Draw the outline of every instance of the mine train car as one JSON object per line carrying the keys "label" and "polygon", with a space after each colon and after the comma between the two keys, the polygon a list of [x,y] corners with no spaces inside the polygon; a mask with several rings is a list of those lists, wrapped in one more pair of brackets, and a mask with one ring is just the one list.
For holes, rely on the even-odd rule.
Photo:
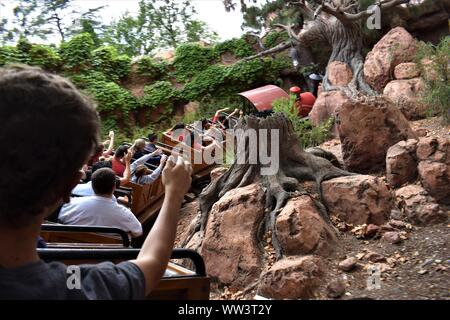
{"label": "mine train car", "polygon": [[[274,85],[265,85],[267,86],[260,87],[237,94],[243,98],[243,104],[242,109],[248,114],[256,113],[257,115],[268,114],[272,112],[273,106],[273,102],[279,99],[290,99],[289,94],[279,87]],[[298,116],[302,118],[307,117],[312,109],[313,105],[315,101],[315,97],[312,93],[308,92],[301,93],[301,89],[298,87],[292,87],[289,92],[302,99],[296,101],[295,105],[298,111]]]}

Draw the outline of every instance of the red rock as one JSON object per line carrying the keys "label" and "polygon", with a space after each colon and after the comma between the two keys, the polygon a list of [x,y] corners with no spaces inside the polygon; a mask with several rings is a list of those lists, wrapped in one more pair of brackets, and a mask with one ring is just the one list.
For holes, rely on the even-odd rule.
{"label": "red rock", "polygon": [[330,63],[329,63],[327,67],[328,75],[328,79],[331,84],[331,85],[338,86],[345,86],[349,84],[353,77],[353,73],[350,67],[347,63],[339,61],[334,61]]}
{"label": "red rock", "polygon": [[424,187],[429,193],[432,196],[439,202],[446,203],[450,203],[450,166],[444,163],[436,162],[427,160],[419,162],[418,169],[421,180]]}
{"label": "red rock", "polygon": [[383,234],[383,239],[387,241],[392,244],[397,244],[401,242],[401,240],[400,236],[398,232],[390,231],[392,232],[387,232]]}
{"label": "red rock", "polygon": [[407,227],[407,224],[405,222],[397,220],[391,220],[390,222],[389,220],[389,225],[393,227],[398,229],[402,229]]}
{"label": "red rock", "polygon": [[383,179],[366,175],[354,175],[356,176],[340,177],[322,182],[322,189],[324,201],[331,215],[336,215],[344,222],[355,225],[370,224],[382,225],[389,218],[389,214],[394,204],[393,197],[391,193]]}
{"label": "red rock", "polygon": [[428,130],[425,128],[419,128],[414,131],[417,137],[426,137],[428,133]]}
{"label": "red rock", "polygon": [[354,269],[357,265],[357,261],[355,258],[351,257],[340,262],[338,266],[340,270],[348,272]]}
{"label": "red rock", "polygon": [[324,265],[322,261],[319,257],[311,256],[305,256],[301,257],[289,257],[278,261],[269,269],[261,275],[258,290],[262,296],[275,299],[307,299],[314,298],[316,291],[322,282],[322,277],[324,274]]}
{"label": "red rock", "polygon": [[365,257],[368,261],[375,263],[382,262],[386,262],[386,258],[381,254],[376,252],[368,252]]}
{"label": "red rock", "polygon": [[383,90],[383,94],[390,98],[397,106],[400,109],[407,119],[412,120],[416,120],[425,118],[428,110],[428,105],[420,101],[425,92],[425,85],[422,79],[418,78],[413,79],[403,80],[396,80],[389,82]]}
{"label": "red rock", "polygon": [[377,91],[381,92],[387,83],[392,79],[392,75],[395,67],[401,63],[413,61],[418,47],[416,40],[402,27],[397,27],[392,29],[376,44],[371,52],[367,55],[364,67],[364,73],[366,81]]}
{"label": "red rock", "polygon": [[196,101],[192,101],[183,106],[183,110],[184,114],[194,114],[198,111],[200,107],[200,103]]}
{"label": "red rock", "polygon": [[409,185],[396,190],[396,198],[397,206],[403,209],[409,221],[419,225],[425,225],[446,222],[447,220],[447,214],[443,212],[433,198],[428,195],[427,191],[420,186],[416,185]]}
{"label": "red rock", "polygon": [[264,193],[259,184],[253,184],[242,188],[237,188],[229,191],[217,202],[213,206],[210,213],[201,250],[201,254],[205,262],[208,275],[231,288],[242,289],[257,279],[262,271],[263,257],[258,246],[257,231],[264,217],[265,206]]}
{"label": "red rock", "polygon": [[385,168],[386,158],[386,154],[389,147],[402,140],[406,140],[410,138],[416,138],[407,120],[398,108],[387,98],[382,96],[380,97],[363,97],[349,101],[341,106],[338,111],[336,122],[341,142],[344,164],[348,170],[361,173],[376,172]]}
{"label": "red rock", "polygon": [[330,225],[324,222],[320,214],[313,201],[310,197],[305,195],[289,200],[289,201],[278,216],[276,222],[277,236],[284,253],[288,255],[314,254],[327,256],[332,250],[337,241],[334,231]]}
{"label": "red rock", "polygon": [[394,70],[394,75],[395,79],[401,80],[404,79],[409,79],[416,78],[420,76],[420,72],[418,67],[416,63],[409,62],[411,63],[402,63],[396,66]]}
{"label": "red rock", "polygon": [[364,234],[365,237],[371,237],[375,236],[378,232],[380,228],[379,227],[379,226],[373,224],[369,224],[365,229]]}
{"label": "red rock", "polygon": [[337,280],[332,280],[327,286],[327,296],[330,298],[338,298],[345,294],[345,286],[344,282],[340,279],[335,279]]}
{"label": "red rock", "polygon": [[417,173],[416,148],[417,140],[411,139],[407,141],[401,141],[389,148],[386,155],[386,177],[389,184],[394,187],[398,187],[406,183],[415,181],[417,177]]}
{"label": "red rock", "polygon": [[419,139],[419,141],[417,145],[417,151],[416,151],[418,159],[422,160],[426,160],[434,154],[437,149],[439,142],[437,138],[433,137],[429,137],[427,138],[423,138]]}

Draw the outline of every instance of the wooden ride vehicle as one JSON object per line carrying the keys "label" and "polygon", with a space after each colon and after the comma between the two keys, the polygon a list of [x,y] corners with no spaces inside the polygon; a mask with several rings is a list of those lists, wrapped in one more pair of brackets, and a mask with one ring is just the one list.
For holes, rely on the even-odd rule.
{"label": "wooden ride vehicle", "polygon": [[[204,262],[201,256],[196,251],[185,249],[174,249],[170,259],[187,259],[191,260],[194,266],[194,271],[188,269],[180,265],[173,263],[169,264],[163,277],[158,285],[146,299],[169,300],[205,300],[209,299],[210,289],[210,280],[206,273]],[[111,261],[114,263],[135,259],[139,253],[139,249],[105,249],[93,248],[89,249],[67,248],[46,248],[37,250],[41,259],[48,262],[53,261],[58,261],[67,265],[94,264],[106,261]]]}

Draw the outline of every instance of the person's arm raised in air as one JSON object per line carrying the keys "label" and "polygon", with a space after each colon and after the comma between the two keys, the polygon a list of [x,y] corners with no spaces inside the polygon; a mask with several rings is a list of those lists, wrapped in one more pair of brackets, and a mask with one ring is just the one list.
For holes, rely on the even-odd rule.
{"label": "person's arm raised in air", "polygon": [[124,169],[123,177],[120,178],[120,185],[123,186],[124,186],[130,182],[131,178],[131,161],[133,154],[133,152],[131,148],[129,148],[127,153],[124,157],[125,171]]}
{"label": "person's arm raised in air", "polygon": [[228,108],[225,108],[217,110],[212,120],[213,123],[216,123],[218,121],[219,117],[222,112],[227,111],[230,109]]}
{"label": "person's arm raised in air", "polygon": [[192,168],[189,162],[180,157],[176,160],[171,156],[168,160],[162,175],[162,181],[165,188],[165,196],[163,204],[157,219],[145,241],[136,260],[131,261],[138,266],[145,276],[145,293],[147,295],[156,287],[164,273],[170,258],[174,243],[181,204],[184,196],[191,184],[191,180]]}
{"label": "person's arm raised in air", "polygon": [[104,151],[102,155],[106,157],[107,156],[108,156],[112,153],[114,145],[114,138],[115,136],[114,131],[111,130],[109,133],[109,137],[110,139],[108,149],[105,151]]}
{"label": "person's arm raised in air", "polygon": [[162,154],[162,150],[158,149],[157,150],[149,154],[143,156],[133,162],[130,167],[131,173],[134,173],[139,165],[145,164],[149,159],[158,155]]}
{"label": "person's arm raised in air", "polygon": [[159,166],[150,174],[143,176],[139,179],[138,183],[143,184],[150,184],[156,180],[161,174],[161,172],[167,159],[167,157],[164,153],[161,157]]}

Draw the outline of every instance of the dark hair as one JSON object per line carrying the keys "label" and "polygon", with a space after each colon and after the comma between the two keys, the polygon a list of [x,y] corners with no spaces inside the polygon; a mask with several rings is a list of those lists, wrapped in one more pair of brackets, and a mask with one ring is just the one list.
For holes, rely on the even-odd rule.
{"label": "dark hair", "polygon": [[[34,217],[42,213],[45,207],[52,205],[68,192],[77,173],[98,145],[99,129],[99,119],[92,102],[78,91],[72,83],[62,77],[45,72],[38,68],[17,65],[0,69],[0,144],[10,146],[4,150],[0,164],[0,171],[3,175],[0,181],[0,225],[15,227],[25,226],[34,222]],[[33,161],[28,160],[27,154],[32,155]]]}
{"label": "dark hair", "polygon": [[151,133],[148,135],[148,139],[151,143],[152,142],[154,141],[157,140],[157,134],[153,133]]}
{"label": "dark hair", "polygon": [[92,167],[91,172],[92,174],[96,172],[98,170],[104,168],[112,168],[112,164],[111,161],[107,161],[105,160],[103,161],[99,161],[95,163]]}
{"label": "dark hair", "polygon": [[120,158],[122,158],[127,154],[128,150],[129,147],[124,145],[122,145],[118,147],[115,152],[115,157]]}
{"label": "dark hair", "polygon": [[178,130],[179,129],[183,129],[185,128],[185,124],[181,123],[179,123],[175,125],[171,130],[172,131]]}
{"label": "dark hair", "polygon": [[103,195],[112,194],[113,190],[116,185],[116,177],[115,173],[112,169],[108,168],[101,168],[94,172],[92,176],[92,187],[96,195]]}

